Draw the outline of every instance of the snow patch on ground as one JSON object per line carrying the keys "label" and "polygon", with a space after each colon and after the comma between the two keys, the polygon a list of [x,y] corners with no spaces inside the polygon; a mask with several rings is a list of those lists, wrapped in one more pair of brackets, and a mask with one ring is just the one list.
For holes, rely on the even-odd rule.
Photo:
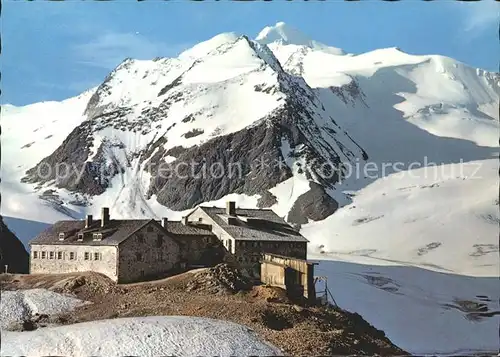
{"label": "snow patch on ground", "polygon": [[2,337],[1,355],[48,355],[89,356],[93,355],[110,356],[160,356],[164,355],[187,356],[269,356],[283,355],[278,348],[260,340],[252,330],[244,326],[226,321],[194,317],[169,316],[163,317],[126,318],[83,323],[60,327],[49,327],[30,332],[5,332]]}
{"label": "snow patch on ground", "polygon": [[[3,290],[0,303],[0,330],[3,330],[13,323],[20,322],[30,318],[36,314],[42,314],[51,315],[70,311],[77,307],[87,303],[78,299],[57,293],[44,289],[32,289],[28,290],[4,291]],[[5,340],[2,337],[2,346]],[[9,354],[20,355],[16,353],[7,353]]]}

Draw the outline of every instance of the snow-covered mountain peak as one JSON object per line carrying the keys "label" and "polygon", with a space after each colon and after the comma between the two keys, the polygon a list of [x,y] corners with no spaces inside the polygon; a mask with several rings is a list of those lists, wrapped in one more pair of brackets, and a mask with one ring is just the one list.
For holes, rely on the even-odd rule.
{"label": "snow-covered mountain peak", "polygon": [[205,56],[214,50],[221,46],[233,43],[238,40],[241,36],[233,32],[228,32],[219,34],[205,41],[201,42],[190,48],[186,50],[179,55],[179,59],[183,60],[200,58]]}
{"label": "snow-covered mountain peak", "polygon": [[273,44],[301,46],[317,50],[325,51],[326,52],[337,55],[343,55],[344,51],[338,48],[332,47],[311,39],[297,29],[283,22],[279,22],[272,26],[267,26],[260,32],[256,38],[256,41],[262,44],[270,45]]}
{"label": "snow-covered mountain peak", "polygon": [[168,96],[179,91],[171,89],[183,87],[193,95],[200,90],[204,93],[212,86],[225,86],[234,82],[241,82],[246,76],[250,76],[255,85],[262,84],[276,84],[277,76],[284,73],[278,60],[267,46],[251,40],[244,36],[238,36],[233,33],[224,33],[199,44],[184,52],[177,58],[159,58],[151,60],[140,60],[126,59],[110,73],[97,89],[90,100],[85,111],[87,118],[91,119],[127,108],[131,115],[130,120],[135,121],[142,118],[145,110],[157,108],[168,100]]}
{"label": "snow-covered mountain peak", "polygon": [[267,44],[278,41],[282,41],[282,43],[287,44],[303,45],[308,46],[313,41],[302,33],[293,27],[282,22],[278,22],[273,26],[266,26],[259,34],[256,39],[258,41],[262,43]]}

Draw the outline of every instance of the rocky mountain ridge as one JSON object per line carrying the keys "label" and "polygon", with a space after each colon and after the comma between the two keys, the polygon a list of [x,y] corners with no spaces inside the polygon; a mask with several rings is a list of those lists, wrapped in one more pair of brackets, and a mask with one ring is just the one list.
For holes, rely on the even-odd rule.
{"label": "rocky mountain ridge", "polygon": [[[134,169],[139,176],[144,170],[152,176],[145,195],[147,199],[156,196],[159,203],[174,210],[185,210],[203,202],[220,199],[231,193],[269,196],[268,190],[295,175],[316,184],[315,195],[320,197],[320,204],[307,215],[321,219],[332,213],[338,205],[324,189],[332,189],[342,174],[342,163],[368,159],[367,153],[343,131],[326,111],[314,92],[301,77],[285,72],[276,58],[267,47],[242,36],[220,44],[203,57],[184,61],[165,59],[151,62],[159,73],[164,73],[172,81],[162,86],[156,95],[134,103],[126,93],[116,103],[108,100],[119,89],[115,88],[130,72],[137,73],[136,62],[127,59],[113,71],[91,96],[85,111],[86,118],[53,153],[26,172],[23,182],[56,187],[91,196],[105,193],[114,178]],[[274,98],[273,108],[261,115],[253,115],[247,126],[207,128],[219,105],[210,105],[206,97],[217,95],[219,102],[223,102],[227,87],[244,87],[247,94]],[[241,52],[245,52],[245,60],[253,66],[235,76],[225,76],[214,83],[189,83],[192,72],[212,61],[229,56],[241,59]],[[237,163],[239,170],[237,175],[209,175],[199,179],[202,169],[222,163],[225,170]],[[183,126],[186,130],[180,145],[174,145],[170,131],[177,126]],[[176,176],[164,177],[158,168],[167,165],[169,169],[181,167]],[[183,107],[183,116],[171,114],[173,106]],[[146,69],[141,82],[151,82],[151,73]],[[56,167],[64,162],[67,174],[61,176]],[[231,109],[237,116],[242,111],[238,106]],[[259,205],[266,208],[269,201],[261,200]],[[148,137],[139,144],[137,136]],[[201,109],[192,102],[204,104]],[[194,169],[187,169],[194,162]],[[203,135],[202,141],[195,138]],[[140,85],[133,81],[131,86]]]}

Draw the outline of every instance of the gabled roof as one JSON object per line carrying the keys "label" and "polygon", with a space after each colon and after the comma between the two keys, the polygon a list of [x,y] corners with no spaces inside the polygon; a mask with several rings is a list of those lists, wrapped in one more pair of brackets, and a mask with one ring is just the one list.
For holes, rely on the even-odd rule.
{"label": "gabled roof", "polygon": [[[232,217],[227,215],[225,208],[199,206],[210,218],[236,240],[268,241],[309,242],[306,238],[301,235],[299,231],[292,227],[274,212],[270,209],[236,209],[236,216]],[[227,223],[229,217],[231,222]]]}
{"label": "gabled roof", "polygon": [[[85,220],[71,220],[59,221],[41,233],[30,242],[30,244],[47,244],[72,245],[114,246],[119,244],[128,238],[132,234],[149,223],[158,224],[153,220],[116,220],[112,219],[105,227],[101,227],[101,220],[94,220],[90,228],[85,228]],[[92,233],[103,233],[103,238],[99,241],[93,241]],[[83,241],[78,241],[78,233],[86,233]],[[59,239],[59,233],[65,233],[65,238],[61,242]]]}
{"label": "gabled roof", "polygon": [[[106,227],[101,227],[101,220],[94,220],[90,228],[85,228],[85,220],[68,220],[56,222],[53,226],[49,227],[30,242],[30,244],[42,244],[75,245],[110,246],[117,245],[124,241],[132,234],[151,222],[164,230],[166,235],[176,238],[182,238],[182,236],[212,236],[212,232],[194,224],[185,225],[178,221],[167,221],[167,229],[164,229],[158,221],[150,219],[143,219],[141,220],[110,220]],[[94,241],[92,233],[103,233],[103,240]],[[85,233],[83,241],[78,241],[78,233]],[[62,241],[59,240],[59,233],[65,233],[65,239]]]}
{"label": "gabled roof", "polygon": [[170,219],[167,223],[167,227],[166,232],[175,236],[210,236],[215,235],[211,231],[205,228],[201,225],[191,222],[190,221],[188,225],[184,225],[181,221],[170,221]]}

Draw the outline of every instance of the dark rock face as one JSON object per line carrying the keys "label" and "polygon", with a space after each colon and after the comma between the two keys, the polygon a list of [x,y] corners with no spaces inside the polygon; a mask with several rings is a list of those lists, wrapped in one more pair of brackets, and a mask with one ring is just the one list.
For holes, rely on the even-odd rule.
{"label": "dark rock face", "polygon": [[261,196],[257,202],[257,206],[260,208],[267,208],[272,206],[278,202],[277,197],[272,194],[268,191],[263,191],[265,192],[262,192]]}
{"label": "dark rock face", "polygon": [[123,171],[123,168],[108,149],[114,147],[124,149],[123,145],[119,143],[114,143],[104,140],[98,148],[95,157],[89,162],[87,162],[92,145],[92,129],[90,123],[86,122],[74,129],[60,146],[49,156],[45,158],[33,168],[27,171],[21,182],[45,184],[46,183],[53,183],[56,187],[63,188],[76,192],[92,195],[98,195],[104,193],[109,184],[112,177]]}
{"label": "dark rock face", "polygon": [[29,255],[21,241],[11,232],[5,224],[2,217],[0,215],[0,271],[4,273],[5,265],[8,265],[8,273],[29,273]]}
{"label": "dark rock face", "polygon": [[358,99],[363,105],[368,106],[364,100],[366,96],[355,79],[351,77],[351,82],[347,84],[343,85],[339,87],[330,87],[330,90],[337,96],[346,104],[351,103],[349,104],[354,105]]}
{"label": "dark rock face", "polygon": [[174,210],[181,210],[190,208],[202,202],[219,199],[230,193],[258,194],[272,187],[291,176],[291,171],[284,162],[280,165],[281,154],[280,143],[280,130],[276,127],[269,127],[265,123],[225,136],[215,138],[200,146],[195,146],[179,152],[176,160],[168,165],[161,165],[154,169],[153,176],[148,195],[156,194],[158,202]]}
{"label": "dark rock face", "polygon": [[201,129],[194,129],[184,134],[184,136],[185,138],[189,138],[197,136],[202,134],[205,132]]}
{"label": "dark rock face", "polygon": [[[287,141],[291,149],[290,155],[303,157],[309,165],[307,169],[308,177],[315,176],[326,186],[331,186],[338,181],[338,174],[332,171],[331,166],[324,166],[325,161],[336,166],[340,162],[338,156],[331,147],[320,147],[331,156],[326,157],[316,149],[315,145],[308,138],[313,137],[312,132],[305,134],[304,130],[313,130],[299,125],[300,119],[311,115],[300,105],[290,100],[286,105],[262,120],[259,124],[225,136],[215,138],[199,146],[191,147],[176,153],[176,160],[167,165],[163,162],[157,162],[157,168],[151,169],[153,177],[148,192],[148,196],[155,194],[159,203],[175,210],[183,210],[191,208],[203,202],[219,199],[231,193],[253,195],[258,194],[267,196],[266,191],[292,176],[292,172],[285,162],[281,148],[283,139]],[[300,147],[300,153],[294,150]],[[260,204],[267,204],[263,200]]]}
{"label": "dark rock face", "polygon": [[338,203],[330,196],[325,192],[324,188],[316,183],[312,182],[310,184],[310,190],[299,197],[294,204],[288,215],[288,222],[300,225],[308,223],[308,219],[316,221],[323,220],[335,212],[338,208]]}

